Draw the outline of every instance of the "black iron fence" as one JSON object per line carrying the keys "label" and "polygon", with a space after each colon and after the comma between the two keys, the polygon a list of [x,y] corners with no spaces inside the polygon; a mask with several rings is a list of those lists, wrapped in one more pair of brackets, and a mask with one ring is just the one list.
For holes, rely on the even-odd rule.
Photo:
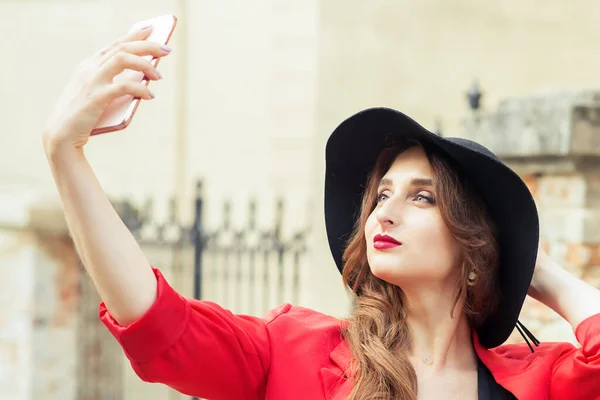
{"label": "black iron fence", "polygon": [[[169,216],[163,221],[156,221],[153,217],[153,204],[149,200],[143,207],[136,207],[126,201],[116,205],[123,220],[135,236],[152,263],[166,272],[184,293],[192,292],[194,298],[213,300],[235,312],[260,315],[272,307],[287,301],[295,304],[299,301],[301,268],[306,252],[306,237],[309,231],[304,227],[284,236],[283,232],[285,209],[284,199],[277,199],[269,226],[263,227],[258,224],[257,200],[250,200],[247,204],[241,205],[227,201],[222,204],[221,220],[218,226],[211,228],[206,226],[204,217],[205,207],[201,182],[197,182],[192,220],[188,222],[179,220],[177,211],[178,205],[175,200],[171,200]],[[241,224],[232,224],[232,207],[245,207],[246,220]]]}

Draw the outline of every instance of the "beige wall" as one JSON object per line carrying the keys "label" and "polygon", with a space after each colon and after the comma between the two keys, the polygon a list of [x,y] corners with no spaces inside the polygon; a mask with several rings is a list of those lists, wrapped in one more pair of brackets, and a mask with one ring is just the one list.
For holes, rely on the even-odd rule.
{"label": "beige wall", "polygon": [[319,51],[319,134],[324,135],[340,119],[359,108],[375,105],[388,105],[400,108],[432,128],[439,117],[446,132],[454,132],[467,113],[465,94],[474,79],[478,79],[485,92],[485,108],[493,109],[501,99],[526,93],[598,87],[597,68],[600,62],[600,55],[597,51],[600,39],[596,33],[600,17],[594,10],[598,4],[591,0],[576,0],[568,3],[556,0],[542,2],[534,0],[482,2],[474,0],[460,0],[449,2],[433,0],[418,1],[378,0],[367,2],[331,1],[320,2]]}
{"label": "beige wall", "polygon": [[268,206],[275,192],[285,192],[298,210],[305,212],[309,175],[306,167],[310,162],[310,145],[314,130],[314,105],[316,73],[316,1],[299,2],[260,0],[251,2],[237,1],[216,2],[206,1],[190,2],[189,46],[190,50],[188,108],[189,112],[188,151],[189,176],[205,176],[212,198],[230,197],[237,203],[250,195],[262,196],[261,206]]}
{"label": "beige wall", "polygon": [[[144,2],[144,8],[134,6],[143,2],[126,2],[132,8],[122,13],[115,0],[78,2],[64,1],[41,2],[25,1],[0,3],[2,37],[17,39],[6,41],[8,57],[3,57],[0,102],[5,125],[0,140],[0,181],[5,190],[36,186],[36,198],[55,194],[41,146],[41,129],[59,94],[77,64],[98,49],[127,32],[133,20],[167,12],[172,6],[172,2],[165,2],[162,7],[152,6],[150,2]],[[172,82],[153,84],[153,89],[161,100],[142,105],[131,127],[125,132],[94,139],[88,150],[88,155],[105,187],[112,193],[119,194],[141,191],[157,190],[160,185],[167,186],[172,176],[174,154],[171,127],[174,123],[173,98],[174,87]],[[166,76],[173,75],[172,71],[176,65],[176,59],[161,64]]]}

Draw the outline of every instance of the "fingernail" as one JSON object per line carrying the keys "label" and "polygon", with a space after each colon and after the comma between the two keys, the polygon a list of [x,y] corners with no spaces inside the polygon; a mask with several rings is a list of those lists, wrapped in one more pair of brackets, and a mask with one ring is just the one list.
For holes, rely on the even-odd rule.
{"label": "fingernail", "polygon": [[163,45],[162,44],[161,49],[164,51],[168,53],[172,51],[173,50],[169,47],[165,45]]}
{"label": "fingernail", "polygon": [[162,76],[159,70],[157,69],[155,69],[155,71],[156,73],[160,80],[161,78],[162,80]]}
{"label": "fingernail", "polygon": [[151,91],[149,91],[149,95],[152,99],[156,97],[155,96],[153,92]]}

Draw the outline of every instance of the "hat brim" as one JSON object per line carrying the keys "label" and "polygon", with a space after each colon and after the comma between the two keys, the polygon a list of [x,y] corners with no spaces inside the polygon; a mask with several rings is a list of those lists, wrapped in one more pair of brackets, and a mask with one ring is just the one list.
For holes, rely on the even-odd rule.
{"label": "hat brim", "polygon": [[529,190],[521,178],[483,146],[469,140],[458,138],[445,138],[431,132],[403,113],[389,108],[372,108],[360,112],[343,121],[332,133],[326,145],[325,205],[325,222],[330,249],[340,272],[343,268],[342,256],[360,211],[363,193],[368,175],[373,169],[380,152],[388,146],[390,141],[412,139],[432,145],[450,158],[480,194],[497,228],[500,257],[498,276],[499,284],[502,295],[497,310],[476,330],[482,347],[492,348],[504,343],[513,331],[531,282],[536,261],[539,238],[539,224],[537,208]]}

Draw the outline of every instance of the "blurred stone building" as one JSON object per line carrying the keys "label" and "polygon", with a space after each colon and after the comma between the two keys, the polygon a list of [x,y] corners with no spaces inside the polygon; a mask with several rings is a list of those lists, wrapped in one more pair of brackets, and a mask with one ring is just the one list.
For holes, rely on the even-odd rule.
{"label": "blurred stone building", "polygon": [[[171,43],[174,52],[159,64],[164,81],[150,83],[157,99],[142,104],[128,130],[93,138],[85,150],[101,182],[116,205],[128,201],[140,207],[148,198],[155,202],[151,220],[168,221],[171,197],[177,200],[174,213],[183,224],[192,224],[196,179],[203,179],[204,224],[210,228],[221,226],[223,203],[231,201],[230,222],[234,227],[246,224],[248,199],[256,198],[257,225],[272,226],[277,198],[285,199],[284,234],[309,229],[294,298],[280,298],[338,316],[347,315],[350,303],[329,254],[323,226],[322,201],[325,141],[334,127],[346,117],[362,108],[378,105],[396,107],[444,135],[473,137],[496,151],[526,180],[539,205],[543,244],[562,265],[600,288],[600,125],[598,80],[600,38],[596,33],[600,18],[591,0],[558,1],[508,0],[486,3],[473,0],[375,1],[258,0],[254,1],[156,0],[100,0],[70,1],[0,0],[0,29],[6,45],[0,75],[0,111],[4,123],[0,141],[0,379],[0,399],[174,399],[185,398],[161,386],[144,384],[133,375],[116,344],[97,320],[98,296],[81,268],[66,229],[40,141],[40,131],[61,90],[78,62],[124,33],[135,21],[174,12],[180,21]],[[542,340],[574,340],[570,327],[555,314],[528,299],[521,319]],[[187,249],[178,263],[148,245],[149,259],[163,269],[177,288],[190,297],[193,291],[193,258]],[[475,80],[483,90],[482,104],[477,110],[468,109],[467,92]],[[203,288],[215,286],[210,274],[203,279]],[[223,299],[235,311],[246,311]]]}

